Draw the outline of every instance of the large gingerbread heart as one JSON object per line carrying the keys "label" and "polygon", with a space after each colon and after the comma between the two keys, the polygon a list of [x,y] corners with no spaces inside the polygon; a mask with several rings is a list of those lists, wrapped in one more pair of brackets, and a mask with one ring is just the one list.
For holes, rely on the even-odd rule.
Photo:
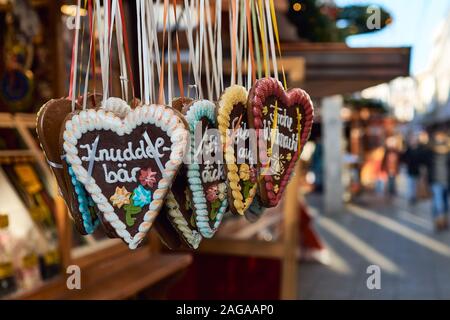
{"label": "large gingerbread heart", "polygon": [[192,103],[183,110],[185,114],[185,118],[188,123],[191,135],[190,156],[187,175],[190,193],[192,200],[192,206],[196,220],[197,227],[203,237],[211,238],[217,230],[228,207],[227,194],[227,190],[223,165],[221,140],[220,135],[215,129],[217,128],[216,113],[216,107],[212,102],[205,100],[200,100]]}
{"label": "large gingerbread heart", "polygon": [[309,137],[313,121],[313,104],[308,94],[300,88],[292,89],[286,92],[278,80],[271,78],[266,78],[256,81],[249,94],[248,106],[250,123],[255,127],[258,139],[258,165],[261,176],[259,180],[259,194],[263,205],[267,207],[276,206],[279,202],[304,145]]}
{"label": "large gingerbread heart", "polygon": [[223,143],[226,173],[228,185],[228,192],[229,206],[231,211],[237,214],[243,215],[252,203],[257,191],[257,150],[255,142],[256,138],[255,132],[250,126],[247,114],[247,90],[241,86],[235,85],[226,89],[220,98],[219,102],[218,117],[218,125]]}
{"label": "large gingerbread heart", "polygon": [[[59,187],[60,192],[66,202],[77,230],[82,234],[92,234],[100,222],[96,214],[92,199],[88,197],[83,187],[75,177],[71,168],[67,168],[59,142],[59,133],[66,117],[72,110],[72,104],[70,100],[62,98],[60,99],[53,99],[44,104],[38,112],[36,128],[41,147],[54,174]],[[79,108],[78,103],[75,107]]]}
{"label": "large gingerbread heart", "polygon": [[64,147],[67,161],[72,167],[77,178],[84,186],[109,224],[114,228],[116,234],[126,242],[130,249],[135,249],[143,240],[162,206],[167,193],[183,160],[189,139],[189,133],[179,113],[171,108],[159,105],[146,105],[132,109],[121,109],[119,104],[114,113],[101,109],[76,112],[68,116],[63,134]]}

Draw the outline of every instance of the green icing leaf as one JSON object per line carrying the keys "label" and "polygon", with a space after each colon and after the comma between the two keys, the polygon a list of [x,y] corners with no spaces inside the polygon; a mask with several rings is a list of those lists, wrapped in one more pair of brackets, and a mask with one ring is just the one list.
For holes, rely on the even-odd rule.
{"label": "green icing leaf", "polygon": [[142,208],[138,206],[134,206],[134,205],[132,198],[130,204],[125,205],[124,207],[125,211],[125,215],[126,221],[127,226],[132,227],[135,223],[136,218],[132,217],[135,215],[141,212],[142,210]]}
{"label": "green icing leaf", "polygon": [[254,184],[249,181],[245,181],[244,183],[243,194],[245,200],[249,195],[249,193]]}
{"label": "green icing leaf", "polygon": [[216,199],[215,201],[211,203],[211,209],[210,216],[210,220],[215,220],[219,209],[221,205],[221,203],[220,199]]}
{"label": "green icing leaf", "polygon": [[193,228],[196,228],[196,221],[195,214],[192,214],[190,220],[190,222]]}

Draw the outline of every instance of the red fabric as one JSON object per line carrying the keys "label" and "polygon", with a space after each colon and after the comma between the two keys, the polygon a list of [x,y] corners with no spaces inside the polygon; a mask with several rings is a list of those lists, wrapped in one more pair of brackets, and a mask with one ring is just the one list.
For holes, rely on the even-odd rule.
{"label": "red fabric", "polygon": [[311,226],[312,219],[308,212],[307,207],[305,203],[299,203],[300,209],[300,243],[301,247],[307,249],[320,250],[324,248],[324,247],[318,236]]}
{"label": "red fabric", "polygon": [[265,299],[279,299],[280,283],[280,262],[276,260],[244,257],[238,257],[217,255],[195,254],[193,263],[187,270],[182,279],[173,286],[169,292],[168,299],[201,300],[216,300],[221,299],[226,300],[239,299],[237,300],[250,299],[262,300]]}
{"label": "red fabric", "polygon": [[[193,254],[194,259],[192,264],[186,271],[182,278],[169,290],[168,299],[191,300],[238,300],[251,299],[256,300],[273,299],[271,300],[279,299],[281,272],[281,264],[279,260],[248,257],[240,257],[220,255],[202,254]],[[300,233],[300,244],[303,248],[317,250],[323,249],[323,245],[311,226],[311,218],[308,212],[306,204],[300,202],[300,221],[299,225]]]}

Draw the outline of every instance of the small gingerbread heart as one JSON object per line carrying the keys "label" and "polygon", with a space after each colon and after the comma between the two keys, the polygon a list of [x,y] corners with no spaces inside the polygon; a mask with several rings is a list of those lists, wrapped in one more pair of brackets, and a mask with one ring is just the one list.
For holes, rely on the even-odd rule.
{"label": "small gingerbread heart", "polygon": [[72,167],[77,178],[84,186],[107,221],[114,229],[117,235],[128,244],[130,249],[135,249],[140,244],[151,227],[163,204],[166,195],[176,175],[185,155],[189,137],[189,133],[179,113],[171,108],[160,105],[145,105],[132,109],[116,97],[107,104],[111,109],[84,110],[72,113],[66,118],[65,128],[62,133],[67,161]]}
{"label": "small gingerbread heart", "polygon": [[262,204],[267,207],[276,206],[279,202],[304,145],[309,137],[313,121],[313,105],[309,96],[306,92],[298,88],[285,91],[278,80],[271,78],[265,78],[257,81],[250,91],[248,103],[249,119],[256,131],[258,140],[258,166],[262,176],[259,180],[259,191]]}
{"label": "small gingerbread heart", "polygon": [[227,189],[225,181],[225,177],[220,134],[217,131],[216,107],[212,102],[205,100],[200,100],[192,103],[184,108],[185,119],[188,123],[191,137],[190,150],[191,157],[189,161],[187,175],[190,194],[192,201],[192,207],[195,216],[197,228],[204,237],[211,238],[217,230],[228,207],[227,194]]}
{"label": "small gingerbread heart", "polygon": [[224,147],[224,153],[226,173],[228,188],[229,207],[232,212],[238,214],[243,215],[252,203],[257,191],[257,155],[256,144],[251,143],[256,141],[256,136],[249,123],[247,113],[247,90],[241,86],[235,85],[226,89],[220,98],[219,102],[218,117],[218,125]]}
{"label": "small gingerbread heart", "polygon": [[[93,233],[99,223],[92,200],[87,195],[82,185],[77,180],[70,168],[67,168],[65,161],[63,159],[63,152],[59,143],[59,133],[66,117],[72,110],[72,102],[64,98],[59,99],[53,99],[42,106],[38,113],[36,129],[41,147],[54,174],[58,184],[60,192],[65,200],[68,207],[76,228],[82,234],[89,234]],[[78,103],[75,107],[79,108]]]}
{"label": "small gingerbread heart", "polygon": [[[167,196],[163,209],[156,222],[157,229],[166,244],[167,245],[172,248],[176,242],[175,238],[181,238],[188,247],[194,249],[198,248],[202,238],[196,227],[195,215],[192,209],[189,188],[186,182],[188,180],[187,175],[187,167],[182,165],[174,182],[170,191]],[[172,107],[180,111],[193,102],[191,99],[185,98],[177,98],[172,101]],[[170,231],[163,218],[163,217],[169,221],[172,227]],[[177,237],[169,232],[173,230],[177,233]]]}

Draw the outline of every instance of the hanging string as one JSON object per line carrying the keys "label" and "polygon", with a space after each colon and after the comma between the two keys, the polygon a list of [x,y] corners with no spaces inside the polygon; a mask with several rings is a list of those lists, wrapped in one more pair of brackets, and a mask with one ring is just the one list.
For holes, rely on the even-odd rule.
{"label": "hanging string", "polygon": [[258,17],[260,31],[262,48],[263,54],[263,62],[265,77],[270,77],[270,68],[268,63],[267,44],[266,34],[265,30],[266,26],[265,27],[264,12],[264,8],[262,0],[258,0],[258,6],[256,7],[257,19]]}
{"label": "hanging string", "polygon": [[136,3],[136,9],[137,29],[138,50],[138,66],[139,70],[140,98],[143,99],[143,81],[142,50],[142,42],[141,37],[142,39],[141,30],[141,4],[142,0],[137,0]]}
{"label": "hanging string", "polygon": [[[87,97],[88,89],[89,77],[89,73],[91,61],[93,54],[93,49],[95,41],[94,36],[94,25],[92,20],[91,22],[92,13],[92,11],[90,15],[89,13],[89,28],[90,26],[89,32],[90,36],[88,61],[86,71],[85,82],[84,84],[83,101],[82,107],[84,111],[85,110],[87,105]],[[91,0],[89,0],[88,11],[92,10],[92,7]],[[95,79],[95,75],[94,73],[94,77]]]}
{"label": "hanging string", "polygon": [[118,57],[120,73],[120,80],[122,99],[128,102],[128,81],[127,68],[125,54],[124,44],[123,29],[122,20],[119,3],[117,1],[116,5],[117,9],[115,13],[117,16],[115,20],[116,22],[116,39],[117,43]]}
{"label": "hanging string", "polygon": [[[146,1],[148,13],[150,14],[149,18],[152,26],[150,29],[153,33],[152,37],[153,41],[152,61],[154,61],[156,65],[157,69],[157,74],[159,78],[161,74],[161,63],[159,45],[158,38],[158,34],[157,30],[158,30],[157,20],[155,16],[155,8],[159,8],[160,4],[160,0],[157,0],[154,5],[153,1]],[[152,71],[153,69],[153,64],[152,66]],[[154,60],[153,58],[154,55]]]}
{"label": "hanging string", "polygon": [[153,31],[153,23],[152,18],[154,15],[154,8],[150,6],[154,3],[152,1],[148,2],[144,2],[145,14],[146,20],[145,18],[146,33],[149,40],[147,44],[148,45],[148,49],[149,60],[143,62],[148,64],[147,70],[148,72],[146,78],[149,84],[149,92],[150,98],[149,96],[150,103],[156,103],[155,98],[156,94],[154,72],[155,59],[154,48],[155,44],[153,43],[158,40],[155,39]]}
{"label": "hanging string", "polygon": [[253,32],[255,48],[256,60],[257,64],[258,78],[262,78],[262,67],[260,53],[259,39],[258,32],[258,24],[256,11],[257,6],[256,5],[256,0],[250,0],[252,1],[251,12],[252,16]]}
{"label": "hanging string", "polygon": [[217,50],[217,64],[219,76],[220,87],[219,94],[224,90],[223,66],[223,62],[222,41],[222,29],[221,31],[222,25],[222,1],[220,0],[216,0],[216,14],[215,18],[216,24],[216,28]]}
{"label": "hanging string", "polygon": [[158,103],[161,104],[165,104],[164,89],[164,73],[165,61],[164,57],[165,57],[164,51],[166,34],[167,12],[168,14],[168,0],[164,0],[164,4],[163,23],[163,36],[161,66],[161,71],[159,85]]}
{"label": "hanging string", "polygon": [[168,43],[167,47],[168,65],[167,75],[168,85],[168,103],[171,107],[173,96],[173,92],[174,88],[173,83],[173,75],[172,70],[173,66],[172,55],[172,32],[171,15],[169,11],[167,20],[168,24]]}
{"label": "hanging string", "polygon": [[231,43],[231,85],[237,84],[236,83],[236,62],[237,40],[237,15],[236,0],[230,0],[231,2],[231,24],[232,26]]}
{"label": "hanging string", "polygon": [[[78,64],[76,67],[78,71],[79,69],[78,75],[78,79],[76,80],[78,83],[77,88],[77,92],[74,93],[76,98],[77,98],[81,95],[82,81],[83,78],[82,73],[83,67],[82,69],[83,64],[84,50],[84,45],[85,27],[85,23],[81,23],[81,12],[80,15],[80,19],[81,37],[80,50],[79,54],[80,58],[79,59]],[[87,0],[84,0],[83,9],[86,10],[87,6]]]}
{"label": "hanging string", "polygon": [[190,4],[188,0],[184,0],[185,7],[187,8],[186,13],[186,18],[185,22],[187,26],[186,35],[188,43],[189,51],[189,64],[192,68],[192,72],[194,79],[194,86],[190,85],[188,89],[188,97],[190,97],[189,90],[190,92],[190,88],[195,87],[197,92],[197,97],[203,97],[198,63],[197,56],[197,47],[199,46],[194,45],[193,34],[193,28],[194,22],[191,13],[194,12],[195,7],[194,4],[194,0],[191,0]]}
{"label": "hanging string", "polygon": [[146,11],[144,6],[145,4],[143,0],[139,0],[140,10],[140,18],[138,21],[141,27],[142,55],[143,83],[143,91],[144,93],[142,98],[146,105],[150,105],[150,86],[149,88],[150,83],[149,76],[150,78],[149,61],[149,56],[148,31],[146,27]]}
{"label": "hanging string", "polygon": [[[207,10],[206,13],[207,32],[208,38],[207,38],[209,45],[209,51],[211,55],[211,64],[212,72],[211,74],[213,86],[213,90],[215,94],[215,97],[217,100],[220,95],[221,90],[220,89],[220,84],[218,67],[217,58],[215,53],[217,43],[216,32],[216,25],[213,30],[211,15],[210,10]],[[210,8],[210,1],[206,0],[206,8]],[[217,16],[216,19],[217,22]],[[214,99],[214,97],[211,98]]]}
{"label": "hanging string", "polygon": [[73,52],[72,58],[71,73],[72,77],[71,78],[71,90],[69,93],[70,98],[72,103],[71,108],[72,106],[72,113],[75,109],[76,93],[76,89],[77,69],[76,69],[78,58],[78,45],[79,39],[80,17],[80,0],[78,0],[77,3],[76,11],[75,34],[75,38],[72,52]]}
{"label": "hanging string", "polygon": [[96,87],[97,89],[96,82],[96,50],[94,32],[95,32],[94,25],[95,23],[93,11],[93,7],[92,0],[88,0],[88,12],[89,22],[90,34],[90,38],[92,42],[92,49],[90,53],[91,57],[90,58],[92,62],[92,71],[91,69],[93,80],[93,90],[94,96],[96,93]]}
{"label": "hanging string", "polygon": [[[253,38],[251,17],[252,6],[253,0],[246,0],[246,7],[247,27],[248,37],[249,59],[249,64],[248,68],[249,70],[248,75],[249,73],[248,80],[248,88],[249,90],[251,86],[256,80],[256,68],[254,56]],[[251,74],[251,79],[250,76],[250,72]]]}
{"label": "hanging string", "polygon": [[287,83],[285,71],[284,66],[282,61],[282,57],[280,41],[277,19],[275,10],[274,1],[270,0],[270,8],[275,36],[277,44],[278,52],[281,61],[281,65],[283,78],[283,82],[285,90],[287,90]]}
{"label": "hanging string", "polygon": [[131,64],[128,35],[127,30],[127,25],[125,21],[125,17],[124,13],[122,0],[119,0],[119,6],[121,21],[123,33],[123,39],[125,51],[125,55],[127,68],[131,83],[131,89],[133,100],[135,99],[135,95],[134,82],[133,73],[131,68]]}
{"label": "hanging string", "polygon": [[177,70],[178,84],[180,92],[180,95],[183,99],[184,97],[183,76],[182,69],[180,51],[179,41],[178,30],[177,8],[177,0],[173,0],[173,9],[175,20],[177,21],[175,31],[176,52],[177,54]]}
{"label": "hanging string", "polygon": [[246,34],[244,38],[245,31],[245,8],[244,6],[245,2],[243,1],[236,0],[239,5],[239,13],[240,13],[237,18],[238,18],[238,29],[239,29],[237,45],[237,83],[242,86],[243,82],[243,71],[242,73],[244,57],[245,56],[244,51],[245,50],[244,45],[244,39],[246,36]]}
{"label": "hanging string", "polygon": [[273,29],[270,11],[270,7],[269,0],[265,0],[265,10],[267,22],[267,33],[269,38],[270,50],[272,58],[273,70],[274,76],[277,81],[279,79],[278,74],[277,56],[276,55],[275,44],[274,40]]}

